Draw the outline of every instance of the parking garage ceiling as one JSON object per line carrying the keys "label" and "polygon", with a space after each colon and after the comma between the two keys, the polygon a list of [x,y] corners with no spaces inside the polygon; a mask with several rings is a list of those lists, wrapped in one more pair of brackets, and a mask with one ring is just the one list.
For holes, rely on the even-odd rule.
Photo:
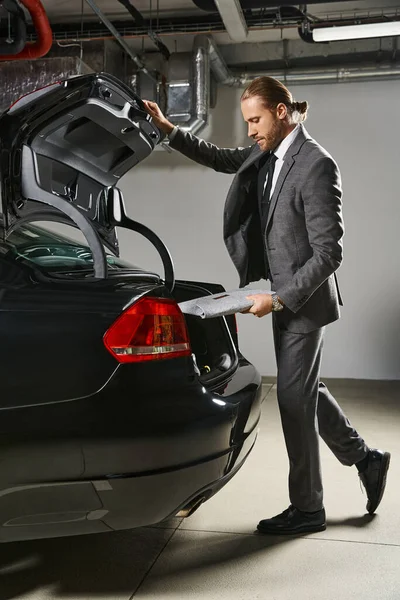
{"label": "parking garage ceiling", "polygon": [[[163,18],[196,17],[204,17],[205,12],[196,6],[192,0],[133,0],[133,4],[146,18],[155,17]],[[348,14],[352,12],[380,11],[385,12],[386,9],[400,8],[399,0],[365,0],[359,1],[334,2],[314,4],[313,2],[309,2],[309,10],[315,15],[322,18],[328,16]],[[80,20],[83,14],[85,20],[93,20],[93,12],[84,0],[47,0],[43,0],[43,4],[49,17],[52,22],[69,22],[73,20]],[[97,0],[98,7],[110,18],[115,20],[126,19],[127,11],[117,0]],[[271,7],[275,3],[266,1],[265,6]],[[276,0],[275,6],[280,6],[280,1]],[[293,2],[293,6],[299,6],[299,3]]]}
{"label": "parking garage ceiling", "polygon": [[[186,25],[188,34],[191,29],[195,32],[196,24],[202,29],[208,24],[213,31],[220,31],[225,29],[221,16],[223,5],[237,4],[242,7],[250,33],[261,28],[263,32],[263,41],[276,40],[277,30],[282,37],[291,37],[286,28],[282,34],[282,26],[289,20],[281,17],[289,13],[289,6],[300,8],[306,7],[311,16],[318,20],[336,22],[356,18],[366,19],[382,16],[400,16],[400,0],[371,0],[332,2],[321,3],[321,0],[312,0],[307,4],[291,3],[287,0],[267,0],[263,1],[247,0],[217,0],[216,8],[221,9],[213,12],[202,10],[199,6],[207,7],[213,4],[212,0],[131,0],[132,4],[143,16],[153,29],[165,28],[169,24],[175,27],[176,32],[183,33]],[[94,25],[99,22],[92,9],[85,0],[41,0],[52,24],[62,31],[62,26],[85,23]],[[96,4],[109,19],[122,25],[132,24],[132,18],[125,7],[117,0],[96,0]],[[284,5],[283,13],[279,14],[278,6]],[[178,31],[180,25],[183,31]]]}

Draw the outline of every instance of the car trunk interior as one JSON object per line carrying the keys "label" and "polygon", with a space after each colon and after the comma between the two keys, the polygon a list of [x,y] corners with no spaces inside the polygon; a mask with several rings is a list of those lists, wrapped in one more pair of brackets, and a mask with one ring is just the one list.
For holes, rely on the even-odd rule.
{"label": "car trunk interior", "polygon": [[[190,315],[184,315],[187,323],[192,349],[200,374],[201,381],[205,384],[213,384],[226,379],[235,369],[237,365],[236,328],[235,320],[233,316],[204,319]],[[223,290],[221,285],[203,283],[199,284],[177,281],[173,294],[178,303],[193,299]]]}

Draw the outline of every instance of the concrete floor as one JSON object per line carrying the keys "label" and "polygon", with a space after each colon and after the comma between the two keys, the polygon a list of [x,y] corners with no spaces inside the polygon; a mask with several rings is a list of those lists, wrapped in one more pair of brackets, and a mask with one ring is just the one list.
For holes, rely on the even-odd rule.
{"label": "concrete floor", "polygon": [[392,460],[386,493],[375,517],[365,515],[366,496],[361,492],[356,469],[342,467],[323,444],[322,454],[328,527],[325,532],[302,537],[281,538],[255,535],[255,527],[259,520],[276,514],[287,507],[287,460],[276,402],[275,385],[265,385],[265,400],[260,434],[256,446],[244,467],[230,483],[188,520],[182,522],[177,519],[162,526],[118,533],[0,545],[0,600],[22,599],[37,600],[63,599],[70,600],[128,600],[133,597],[146,599],[275,600],[360,600],[400,600],[400,519],[398,494],[400,490],[400,382],[335,382],[329,386],[355,426],[370,446],[392,451]]}

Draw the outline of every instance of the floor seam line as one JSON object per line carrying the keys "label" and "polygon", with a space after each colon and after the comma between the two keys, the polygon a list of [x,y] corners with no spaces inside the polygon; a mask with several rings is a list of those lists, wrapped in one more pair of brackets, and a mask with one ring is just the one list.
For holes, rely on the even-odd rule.
{"label": "floor seam line", "polygon": [[348,543],[361,544],[365,545],[382,546],[393,547],[400,548],[400,544],[396,544],[381,542],[376,542],[357,540],[349,540],[330,538],[304,537],[303,539],[314,541],[314,540],[323,541],[333,542]]}
{"label": "floor seam line", "polygon": [[[285,538],[304,539],[302,540],[335,542],[361,544],[379,546],[384,546],[400,548],[400,544],[396,544],[381,542],[374,542],[358,540],[349,540],[330,538],[324,538],[301,536],[285,536],[271,535],[270,537],[278,538],[280,539]],[[243,536],[251,536],[263,538],[267,538],[267,536],[261,536],[257,533],[252,533],[215,530],[201,529],[189,529],[185,528],[183,529],[179,529],[180,532],[212,533],[219,534],[223,534]]]}
{"label": "floor seam line", "polygon": [[176,527],[164,544],[154,560],[151,564],[138,584],[129,599],[130,600],[132,600],[141,587],[156,564],[161,555],[167,546],[174,536],[177,530],[177,528]]}
{"label": "floor seam line", "polygon": [[220,534],[239,535],[243,535],[241,536],[248,535],[258,535],[255,533],[246,533],[242,532],[224,531],[215,530],[193,529],[181,528],[178,530],[182,532],[189,531],[187,532],[212,533]]}
{"label": "floor seam line", "polygon": [[161,527],[151,526],[152,525],[144,527],[147,529],[158,530],[172,530],[176,531],[177,527]]}

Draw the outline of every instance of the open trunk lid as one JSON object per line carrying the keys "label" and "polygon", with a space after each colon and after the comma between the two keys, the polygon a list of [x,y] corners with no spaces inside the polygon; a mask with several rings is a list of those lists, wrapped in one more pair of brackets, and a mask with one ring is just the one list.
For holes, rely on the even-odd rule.
{"label": "open trunk lid", "polygon": [[53,84],[22,98],[0,117],[0,151],[1,201],[3,216],[3,238],[7,237],[14,228],[27,221],[50,220],[72,224],[82,230],[93,252],[97,276],[105,276],[106,266],[103,244],[118,257],[119,251],[115,225],[125,226],[122,197],[116,187],[121,176],[148,156],[161,139],[161,133],[153,124],[140,98],[122,82],[108,74],[89,74]]}

